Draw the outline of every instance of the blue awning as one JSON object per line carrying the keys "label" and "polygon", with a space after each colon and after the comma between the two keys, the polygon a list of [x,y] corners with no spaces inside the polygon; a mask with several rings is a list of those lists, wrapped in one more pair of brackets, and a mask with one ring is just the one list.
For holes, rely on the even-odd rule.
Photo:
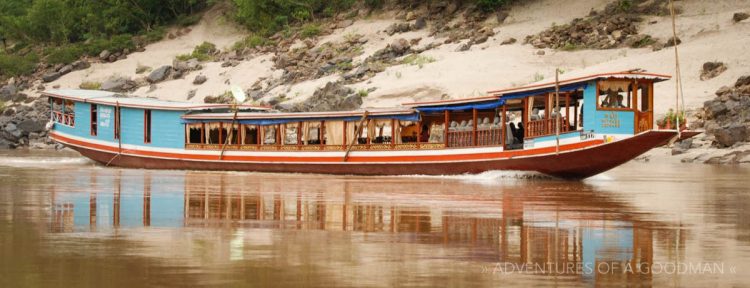
{"label": "blue awning", "polygon": [[[267,126],[270,125],[275,125],[289,123],[304,122],[327,121],[358,121],[363,118],[360,116],[348,116],[344,117],[326,117],[294,118],[250,119],[241,119],[236,122],[241,124]],[[410,114],[386,115],[372,115],[368,116],[368,119],[393,119],[403,121],[411,121],[415,122],[420,121],[420,117],[419,113],[414,113]],[[182,124],[203,123],[215,123],[220,122],[227,123],[231,123],[232,119],[183,119]]]}
{"label": "blue awning", "polygon": [[481,103],[472,103],[460,105],[449,105],[429,107],[416,107],[415,109],[420,112],[427,113],[433,112],[456,111],[471,110],[475,109],[480,110],[494,109],[502,106],[505,104],[505,100],[494,100],[496,101]]}
{"label": "blue awning", "polygon": [[[527,91],[512,93],[503,94],[500,99],[518,99],[536,95],[550,93],[555,92],[555,87],[548,87],[548,88],[537,90]],[[582,83],[577,83],[565,85],[560,86],[560,92],[567,92],[576,90],[580,89],[584,89],[588,86],[588,82],[580,82]]]}

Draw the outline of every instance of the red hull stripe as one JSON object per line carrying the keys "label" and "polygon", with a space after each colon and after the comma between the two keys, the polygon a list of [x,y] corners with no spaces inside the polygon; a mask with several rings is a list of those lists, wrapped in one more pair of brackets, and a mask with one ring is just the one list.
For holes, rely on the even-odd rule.
{"label": "red hull stripe", "polygon": [[[347,163],[358,162],[372,163],[379,162],[430,162],[471,161],[520,157],[538,156],[555,153],[555,146],[523,150],[515,150],[499,152],[445,155],[422,155],[400,156],[351,156],[347,159]],[[248,162],[275,162],[279,163],[288,162],[323,162],[334,163],[343,162],[343,157],[295,157],[273,156],[248,156],[224,155],[223,161]],[[219,155],[184,154],[131,149],[123,149],[121,153],[146,157],[201,161],[219,161]],[[70,138],[54,133],[49,134],[54,139],[65,144],[114,153],[118,153],[119,149],[112,146],[97,144]],[[559,146],[561,152],[583,149],[605,143],[600,139],[587,141]]]}

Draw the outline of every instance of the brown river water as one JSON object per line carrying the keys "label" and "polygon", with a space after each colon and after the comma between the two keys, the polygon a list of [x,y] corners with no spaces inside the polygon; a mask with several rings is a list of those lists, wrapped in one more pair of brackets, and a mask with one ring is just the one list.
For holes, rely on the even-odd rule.
{"label": "brown river water", "polygon": [[374,177],[182,171],[157,171],[101,167],[73,154],[13,151],[0,153],[0,287],[140,287],[144,286],[297,287],[354,287],[414,286],[433,287],[500,286],[641,286],[743,287],[750,283],[750,168],[687,164],[632,163],[583,181],[571,182],[518,172],[489,172],[478,175],[442,177],[409,176],[395,177]]}

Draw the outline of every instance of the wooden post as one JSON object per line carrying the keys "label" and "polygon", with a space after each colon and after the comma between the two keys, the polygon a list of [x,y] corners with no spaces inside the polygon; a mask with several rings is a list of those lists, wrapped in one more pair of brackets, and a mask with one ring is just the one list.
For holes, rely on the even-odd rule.
{"label": "wooden post", "polygon": [[473,109],[472,110],[473,123],[472,132],[472,146],[477,146],[478,144],[477,133],[477,123],[478,119],[477,114],[477,109],[475,108]]}
{"label": "wooden post", "polygon": [[449,143],[448,139],[449,133],[448,133],[450,125],[450,121],[449,112],[450,111],[446,110],[444,112],[445,125],[444,132],[444,142],[446,147],[448,147]]}
{"label": "wooden post", "polygon": [[[559,154],[560,144],[560,130],[559,95],[559,69],[556,68],[555,81],[555,106],[554,110],[555,114],[554,114],[556,141],[556,154]],[[554,115],[551,112],[550,115]]]}
{"label": "wooden post", "polygon": [[[566,119],[565,123],[566,127],[569,127],[570,109],[570,92],[566,93]],[[566,130],[568,130],[567,128]]]}
{"label": "wooden post", "polygon": [[347,132],[348,121],[342,121],[343,123],[343,132],[342,149],[346,150],[347,144]]}
{"label": "wooden post", "polygon": [[417,147],[420,148],[421,146],[421,140],[422,142],[421,136],[423,131],[422,128],[422,122],[421,120],[417,122],[418,127],[417,136]]}
{"label": "wooden post", "polygon": [[503,149],[504,151],[506,147],[507,130],[506,132],[506,130],[507,124],[506,126],[507,118],[507,113],[506,106],[507,108],[507,103],[502,106],[502,115],[500,123],[501,127],[501,141]]}
{"label": "wooden post", "polygon": [[325,144],[323,139],[324,135],[325,121],[321,121],[320,126],[318,130],[319,136],[319,140],[321,149],[323,149]]}
{"label": "wooden post", "polygon": [[396,121],[395,119],[391,119],[391,147],[392,149],[395,148],[396,140]]}
{"label": "wooden post", "polygon": [[528,125],[527,118],[529,117],[528,114],[528,98],[523,98],[523,107],[521,112],[522,114],[521,124],[523,124],[524,128],[524,133],[523,138],[528,137],[530,128]]}

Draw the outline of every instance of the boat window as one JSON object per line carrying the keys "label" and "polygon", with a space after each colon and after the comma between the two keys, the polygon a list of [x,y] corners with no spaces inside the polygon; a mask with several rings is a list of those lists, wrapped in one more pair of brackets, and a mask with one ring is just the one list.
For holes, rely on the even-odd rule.
{"label": "boat window", "polygon": [[283,131],[284,133],[283,137],[282,137],[284,140],[282,144],[287,145],[297,145],[298,143],[298,131],[299,123],[288,123],[283,126],[285,127]]}
{"label": "boat window", "polygon": [[97,136],[97,124],[98,119],[97,114],[97,105],[95,104],[91,104],[90,107],[90,135],[93,136]]}
{"label": "boat window", "polygon": [[390,144],[392,139],[392,131],[393,133],[392,125],[392,121],[389,119],[373,119],[369,124],[368,131],[371,143],[376,144]]}
{"label": "boat window", "polygon": [[599,82],[598,87],[598,101],[597,101],[599,108],[616,109],[631,109],[632,101],[632,82],[628,80],[608,80]]}
{"label": "boat window", "polygon": [[55,98],[50,102],[52,103],[51,112],[51,116],[53,121],[61,124],[73,127],[75,126],[75,113],[74,109],[75,103],[70,100],[64,100],[59,98]]}
{"label": "boat window", "polygon": [[417,122],[407,121],[399,121],[399,133],[397,133],[401,136],[397,139],[401,141],[399,143],[397,140],[397,144],[403,143],[416,143],[418,139],[419,127]]}
{"label": "boat window", "polygon": [[270,145],[275,144],[278,142],[276,141],[277,135],[277,128],[274,124],[274,126],[267,126],[263,127],[263,144],[266,145]]}
{"label": "boat window", "polygon": [[188,135],[187,139],[187,143],[192,144],[203,144],[202,131],[202,124],[200,123],[196,123],[194,124],[187,124],[187,130]]}
{"label": "boat window", "polygon": [[144,143],[151,143],[151,135],[152,119],[152,115],[151,110],[147,109],[145,110],[144,111]]}
{"label": "boat window", "polygon": [[220,123],[207,123],[205,124],[206,130],[206,140],[207,140],[206,144],[219,144],[220,134]]}
{"label": "boat window", "polygon": [[242,138],[243,136],[242,142],[243,144],[256,145],[258,144],[258,131],[257,126],[253,125],[243,125],[243,133]]}
{"label": "boat window", "polygon": [[320,133],[321,121],[316,121],[314,122],[303,122],[302,133],[302,145],[320,145]]}
{"label": "boat window", "polygon": [[239,124],[235,123],[224,123],[224,141],[226,141],[221,143],[224,144],[222,143],[234,144],[236,145],[240,143],[239,131]]}

